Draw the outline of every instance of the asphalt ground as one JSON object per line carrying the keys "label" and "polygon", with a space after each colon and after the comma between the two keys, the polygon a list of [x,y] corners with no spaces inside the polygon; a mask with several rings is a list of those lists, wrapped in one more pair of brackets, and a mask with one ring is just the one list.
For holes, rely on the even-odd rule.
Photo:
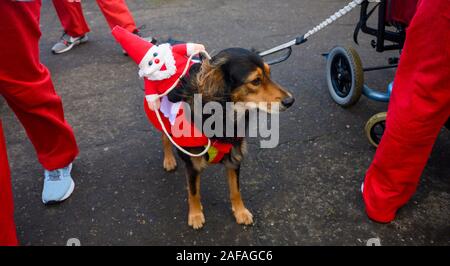
{"label": "asphalt ground", "polygon": [[[438,139],[415,196],[399,212],[396,221],[385,225],[374,223],[366,217],[359,187],[375,152],[365,137],[364,125],[371,116],[388,108],[386,104],[372,101],[364,97],[352,108],[344,109],[335,104],[329,96],[325,79],[325,60],[321,55],[337,45],[356,47],[365,66],[384,64],[395,52],[378,54],[370,46],[371,37],[362,35],[359,47],[352,42],[352,34],[358,18],[357,10],[316,35],[306,43],[296,48],[289,60],[272,68],[273,78],[292,92],[296,98],[296,104],[280,117],[280,145],[273,149],[260,149],[258,139],[250,140],[249,153],[241,169],[241,188],[247,207],[254,213],[254,226],[237,226],[232,215],[224,171],[218,166],[208,168],[202,178],[202,199],[206,221],[204,228],[196,231],[188,227],[185,177],[181,166],[173,173],[164,173],[159,133],[148,123],[143,110],[143,83],[137,76],[137,66],[127,57],[122,55],[120,47],[116,44],[95,1],[84,1],[85,16],[91,28],[90,41],[63,55],[52,55],[50,49],[63,32],[50,0],[43,3],[41,23],[43,33],[40,45],[42,61],[50,68],[56,89],[63,99],[66,117],[74,129],[81,152],[74,164],[73,174],[76,184],[75,192],[67,201],[57,206],[45,207],[41,202],[43,170],[22,127],[1,99],[0,112],[5,127],[15,196],[16,220],[20,242],[24,245],[65,245],[69,238],[78,238],[82,245],[365,245],[369,238],[379,238],[382,245],[450,245],[450,163],[450,133],[444,129]],[[134,1],[128,3],[138,25],[146,25],[142,33],[162,39],[168,37],[205,44],[212,54],[229,47],[265,49],[294,38],[342,7],[347,1],[252,0],[248,1],[200,0]],[[394,77],[394,70],[384,70],[366,74],[367,85],[383,90]]]}

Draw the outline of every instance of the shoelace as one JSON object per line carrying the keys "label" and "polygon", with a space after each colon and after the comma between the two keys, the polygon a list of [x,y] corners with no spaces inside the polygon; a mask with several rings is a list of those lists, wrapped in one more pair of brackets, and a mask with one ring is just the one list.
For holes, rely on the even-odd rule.
{"label": "shoelace", "polygon": [[72,38],[71,36],[64,32],[60,39],[62,40],[60,41],[62,41],[64,45],[68,46],[68,45],[72,44],[71,38]]}
{"label": "shoelace", "polygon": [[72,44],[72,43],[78,39],[80,39],[83,37],[75,37],[75,38],[71,36],[64,32],[63,33],[60,39],[64,44],[65,45],[67,46]]}
{"label": "shoelace", "polygon": [[60,169],[56,170],[50,171],[48,173],[48,180],[51,181],[60,181],[61,179]]}

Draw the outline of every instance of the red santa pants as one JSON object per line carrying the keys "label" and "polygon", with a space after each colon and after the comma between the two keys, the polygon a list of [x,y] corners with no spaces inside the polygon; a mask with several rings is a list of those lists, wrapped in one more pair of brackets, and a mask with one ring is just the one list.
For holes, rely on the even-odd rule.
{"label": "red santa pants", "polygon": [[373,219],[380,222],[391,222],[395,217],[396,211],[408,201],[414,193],[435,141],[442,127],[450,115],[450,5],[448,0],[424,0],[419,3],[417,12],[408,29],[406,41],[394,82],[393,94],[389,105],[385,133],[365,178],[364,191],[363,196],[368,216]]}
{"label": "red santa pants", "polygon": [[4,246],[17,245],[16,232],[14,221],[13,199],[10,175],[6,149],[3,132],[2,124],[0,119],[0,246]]}
{"label": "red santa pants", "polygon": [[61,99],[55,92],[48,68],[40,63],[38,43],[41,35],[39,25],[41,1],[37,0],[29,2],[2,1],[0,12],[0,92],[23,125],[36,150],[39,160],[45,169],[52,170],[64,167],[74,160],[78,152],[76,141],[72,129],[64,117]]}
{"label": "red santa pants", "polygon": [[[90,30],[84,17],[82,11],[81,3],[79,2],[67,0],[53,0],[53,3],[65,32],[72,37],[77,37],[82,36],[89,32]],[[135,32],[137,29],[133,18],[126,4],[125,0],[97,0],[97,3],[105,17],[111,29],[115,26],[118,25],[131,32]]]}

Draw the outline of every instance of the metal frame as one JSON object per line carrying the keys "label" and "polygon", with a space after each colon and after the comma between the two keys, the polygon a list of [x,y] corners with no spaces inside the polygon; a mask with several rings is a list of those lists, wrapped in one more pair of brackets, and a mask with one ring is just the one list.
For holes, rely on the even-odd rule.
{"label": "metal frame", "polygon": [[[368,20],[372,14],[372,12],[368,10],[369,5],[369,1],[364,1],[361,5],[361,9],[359,27],[361,31],[365,33],[376,37],[376,41],[372,42],[372,46],[373,45],[377,52],[381,52],[389,50],[395,50],[402,49],[405,39],[405,32],[403,28],[399,28],[398,32],[391,31],[386,29],[387,26],[389,26],[386,20],[387,0],[382,0],[377,4],[378,10],[378,21],[376,29],[368,26],[367,23]],[[385,44],[385,41],[389,41],[395,44]]]}

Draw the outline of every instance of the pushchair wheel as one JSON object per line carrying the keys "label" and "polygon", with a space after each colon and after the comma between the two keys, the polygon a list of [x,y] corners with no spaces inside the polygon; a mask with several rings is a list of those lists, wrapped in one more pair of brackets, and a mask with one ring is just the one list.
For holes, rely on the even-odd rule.
{"label": "pushchair wheel", "polygon": [[385,130],[387,113],[385,112],[381,112],[371,117],[366,124],[365,129],[366,135],[369,141],[374,147],[378,147]]}
{"label": "pushchair wheel", "polygon": [[333,100],[342,107],[348,107],[353,105],[358,101],[361,96],[364,83],[364,74],[360,57],[356,51],[350,47],[346,48],[337,46],[333,48],[327,56],[326,75],[329,92]]}

